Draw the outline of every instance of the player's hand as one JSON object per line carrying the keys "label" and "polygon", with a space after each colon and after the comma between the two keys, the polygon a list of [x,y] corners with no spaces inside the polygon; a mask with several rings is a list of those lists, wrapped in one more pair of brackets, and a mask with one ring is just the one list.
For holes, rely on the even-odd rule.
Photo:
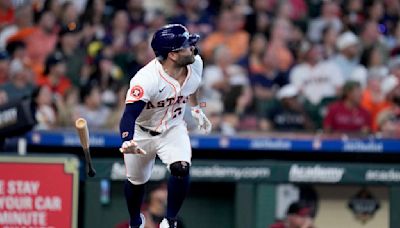
{"label": "player's hand", "polygon": [[145,151],[139,147],[138,146],[136,142],[132,140],[128,141],[124,141],[120,149],[119,149],[121,153],[128,154],[143,154],[143,155],[147,154],[146,151]]}
{"label": "player's hand", "polygon": [[192,116],[195,118],[198,123],[198,126],[199,130],[207,134],[211,132],[212,128],[212,124],[211,123],[203,112],[198,105],[191,108],[191,110]]}

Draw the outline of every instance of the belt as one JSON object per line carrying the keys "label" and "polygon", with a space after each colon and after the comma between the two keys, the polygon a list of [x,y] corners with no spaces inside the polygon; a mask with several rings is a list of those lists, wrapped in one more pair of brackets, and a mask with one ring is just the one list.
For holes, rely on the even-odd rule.
{"label": "belt", "polygon": [[148,133],[152,136],[157,136],[161,134],[160,132],[154,131],[146,128],[139,125],[140,129],[143,131]]}

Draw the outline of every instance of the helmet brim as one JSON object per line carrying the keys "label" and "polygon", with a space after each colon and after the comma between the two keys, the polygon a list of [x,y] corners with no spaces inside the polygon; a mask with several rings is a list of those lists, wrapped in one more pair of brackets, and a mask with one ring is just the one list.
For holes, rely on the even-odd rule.
{"label": "helmet brim", "polygon": [[200,35],[196,34],[190,34],[186,41],[182,44],[182,46],[172,51],[178,51],[183,49],[186,48],[193,46],[195,46],[199,40],[200,39]]}

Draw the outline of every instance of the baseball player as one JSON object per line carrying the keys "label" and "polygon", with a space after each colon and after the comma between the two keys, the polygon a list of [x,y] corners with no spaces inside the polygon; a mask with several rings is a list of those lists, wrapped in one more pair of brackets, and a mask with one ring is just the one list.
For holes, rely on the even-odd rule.
{"label": "baseball player", "polygon": [[139,70],[131,80],[129,89],[126,98],[126,107],[120,122],[120,131],[123,142],[120,150],[124,155],[124,159],[127,172],[127,179],[125,183],[125,193],[130,219],[130,228],[144,227],[144,217],[140,212],[141,205],[144,193],[144,185],[150,178],[156,155],[161,159],[171,173],[168,183],[168,192],[166,217],[161,221],[160,228],[176,228],[176,217],[188,190],[189,182],[189,170],[191,162],[191,147],[187,129],[183,117],[186,105],[190,103],[192,116],[198,121],[199,129],[208,134],[211,130],[211,123],[199,107],[196,95],[199,86],[201,82],[203,63],[195,45],[199,39],[199,34],[190,34],[184,26],[179,24],[169,24],[158,30],[154,35],[151,42],[151,47],[157,57]]}

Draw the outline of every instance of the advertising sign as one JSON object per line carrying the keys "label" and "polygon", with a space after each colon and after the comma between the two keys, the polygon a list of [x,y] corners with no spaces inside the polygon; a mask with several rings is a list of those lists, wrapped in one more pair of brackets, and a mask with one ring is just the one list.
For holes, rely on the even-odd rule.
{"label": "advertising sign", "polygon": [[73,228],[77,227],[78,179],[79,177],[78,173],[79,161],[73,157],[4,157],[0,156],[0,227],[7,228],[19,228],[24,227],[39,228]]}

